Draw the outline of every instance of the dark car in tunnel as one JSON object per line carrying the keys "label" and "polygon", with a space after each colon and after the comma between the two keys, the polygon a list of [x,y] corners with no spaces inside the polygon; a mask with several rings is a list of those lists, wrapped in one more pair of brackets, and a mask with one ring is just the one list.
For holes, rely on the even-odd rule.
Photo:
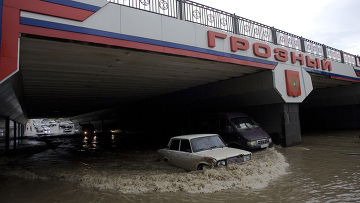
{"label": "dark car in tunnel", "polygon": [[205,115],[198,116],[194,116],[187,120],[184,128],[184,132],[189,133],[212,133],[219,134],[226,144],[230,147],[240,148],[249,150],[262,149],[272,147],[273,143],[271,138],[252,118],[245,114],[236,112],[237,113],[220,113]]}

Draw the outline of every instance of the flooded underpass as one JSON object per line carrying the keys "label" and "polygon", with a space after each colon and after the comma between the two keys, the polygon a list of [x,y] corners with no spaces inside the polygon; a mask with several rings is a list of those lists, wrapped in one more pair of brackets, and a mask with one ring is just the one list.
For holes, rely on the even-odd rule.
{"label": "flooded underpass", "polygon": [[231,165],[227,168],[213,169],[202,171],[187,172],[162,162],[158,162],[155,145],[146,146],[146,142],[138,142],[140,138],[123,137],[116,135],[88,137],[78,136],[66,136],[49,139],[55,148],[29,155],[10,158],[2,157],[0,168],[0,196],[1,202],[289,202],[360,202],[360,140],[358,131],[336,131],[338,132],[308,133],[303,135],[301,145],[293,147],[285,148],[278,146],[253,153],[253,160],[241,165]]}

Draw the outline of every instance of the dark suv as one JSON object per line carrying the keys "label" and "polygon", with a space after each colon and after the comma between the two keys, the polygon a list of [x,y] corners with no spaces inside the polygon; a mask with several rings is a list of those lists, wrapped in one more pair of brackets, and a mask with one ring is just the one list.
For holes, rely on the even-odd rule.
{"label": "dark suv", "polygon": [[251,150],[254,149],[259,149],[271,147],[273,145],[271,137],[250,117],[245,114],[241,113],[217,113],[215,114],[196,116],[188,120],[188,123],[184,130],[187,133],[212,133],[219,134],[221,137],[229,147],[233,147]]}

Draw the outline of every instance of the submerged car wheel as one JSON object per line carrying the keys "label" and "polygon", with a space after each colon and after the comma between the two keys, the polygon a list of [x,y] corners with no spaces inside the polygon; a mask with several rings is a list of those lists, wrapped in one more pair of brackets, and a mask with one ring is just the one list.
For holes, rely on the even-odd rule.
{"label": "submerged car wheel", "polygon": [[197,170],[206,170],[211,168],[211,167],[205,164],[200,164],[197,168]]}

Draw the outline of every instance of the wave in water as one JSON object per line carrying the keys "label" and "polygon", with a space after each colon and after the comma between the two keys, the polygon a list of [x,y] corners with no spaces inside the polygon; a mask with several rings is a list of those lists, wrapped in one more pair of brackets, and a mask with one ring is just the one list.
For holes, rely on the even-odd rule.
{"label": "wave in water", "polygon": [[[266,187],[273,180],[287,173],[288,165],[283,155],[274,148],[270,148],[253,154],[253,160],[241,165],[230,165],[226,168],[212,169],[201,171],[185,172],[181,169],[174,168],[164,163],[154,161],[154,154],[150,155],[136,155],[134,162],[124,161],[118,165],[112,156],[106,163],[102,160],[102,165],[96,165],[96,161],[92,163],[77,163],[75,168],[50,166],[44,168],[28,167],[28,169],[18,167],[7,170],[3,170],[2,175],[10,175],[30,179],[53,180],[64,181],[79,184],[85,187],[91,187],[103,190],[113,190],[125,193],[171,192],[176,192],[181,191],[191,193],[210,193],[222,190],[238,188],[241,189],[258,189]],[[126,168],[121,168],[122,164],[126,162]],[[143,168],[137,169],[140,164]]]}

